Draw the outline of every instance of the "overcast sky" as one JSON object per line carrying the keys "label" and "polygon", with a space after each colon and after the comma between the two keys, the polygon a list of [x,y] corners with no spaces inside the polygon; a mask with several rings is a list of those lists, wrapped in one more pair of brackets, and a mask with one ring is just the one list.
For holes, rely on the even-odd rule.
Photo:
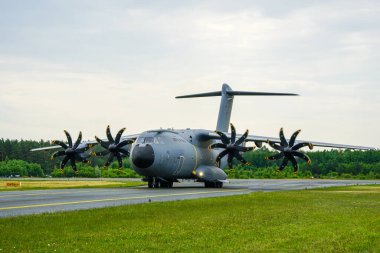
{"label": "overcast sky", "polygon": [[222,83],[227,83],[235,90],[300,93],[301,97],[235,97],[231,120],[239,132],[249,129],[251,134],[277,136],[279,129],[283,126],[288,137],[297,129],[302,129],[301,139],[379,147],[380,105],[380,1],[351,0],[335,1],[236,1],[108,1],[91,0],[87,1],[13,1],[0,0],[0,137],[22,139],[64,139],[63,128],[75,135],[82,129],[85,139],[92,139],[95,134],[104,138],[106,126],[110,124],[114,132],[123,127],[131,134],[161,127],[215,129],[220,97],[174,100],[176,95],[220,90]]}

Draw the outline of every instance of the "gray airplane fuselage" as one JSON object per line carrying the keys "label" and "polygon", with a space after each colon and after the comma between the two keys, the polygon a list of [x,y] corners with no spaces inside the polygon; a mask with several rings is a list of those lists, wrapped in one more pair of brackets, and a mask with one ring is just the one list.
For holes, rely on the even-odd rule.
{"label": "gray airplane fuselage", "polygon": [[[148,177],[160,177],[168,180],[183,179],[190,179],[197,178],[197,168],[213,167],[214,170],[220,170],[216,165],[215,160],[220,151],[208,149],[209,145],[215,142],[215,140],[206,140],[201,137],[209,135],[210,131],[197,129],[197,130],[186,129],[184,130],[155,130],[143,132],[131,146],[131,161],[133,169],[139,174]],[[225,165],[225,158],[221,162],[222,169]]]}

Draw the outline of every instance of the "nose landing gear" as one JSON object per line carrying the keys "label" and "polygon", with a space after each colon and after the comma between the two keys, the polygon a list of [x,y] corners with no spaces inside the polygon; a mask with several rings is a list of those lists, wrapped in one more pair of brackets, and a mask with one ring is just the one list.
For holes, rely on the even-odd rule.
{"label": "nose landing gear", "polygon": [[148,187],[151,188],[172,188],[173,186],[173,182],[171,181],[166,181],[161,179],[157,177],[149,177],[148,180]]}

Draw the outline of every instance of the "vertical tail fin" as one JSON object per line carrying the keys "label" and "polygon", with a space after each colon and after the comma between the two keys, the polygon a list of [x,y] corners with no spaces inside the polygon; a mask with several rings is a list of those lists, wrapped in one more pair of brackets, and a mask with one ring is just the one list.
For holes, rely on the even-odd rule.
{"label": "vertical tail fin", "polygon": [[228,128],[229,126],[232,109],[234,96],[250,95],[251,96],[296,96],[299,94],[287,93],[280,93],[258,92],[237,91],[233,91],[228,84],[223,84],[221,91],[212,92],[195,94],[190,95],[178,96],[175,98],[189,98],[202,97],[221,96],[221,99],[219,112],[216,130],[224,132],[228,132]]}
{"label": "vertical tail fin", "polygon": [[216,130],[223,132],[228,132],[232,109],[234,96],[227,93],[228,91],[232,91],[231,87],[227,84],[223,84],[221,94],[221,99],[218,118],[217,123]]}

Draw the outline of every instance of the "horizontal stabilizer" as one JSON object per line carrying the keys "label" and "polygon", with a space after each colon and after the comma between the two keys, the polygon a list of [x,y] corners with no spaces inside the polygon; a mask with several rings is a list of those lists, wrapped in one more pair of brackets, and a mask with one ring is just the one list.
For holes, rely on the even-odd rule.
{"label": "horizontal stabilizer", "polygon": [[226,93],[229,95],[237,96],[235,95],[242,96],[298,96],[298,94],[290,93],[282,93],[264,92],[256,92],[238,91],[228,91]]}
{"label": "horizontal stabilizer", "polygon": [[217,96],[221,96],[222,92],[220,91],[215,91],[217,92],[213,92],[201,93],[188,95],[178,96],[175,98],[186,98],[203,97],[208,97]]}
{"label": "horizontal stabilizer", "polygon": [[[298,96],[298,94],[290,93],[283,93],[263,92],[255,92],[243,91],[239,91],[227,90],[226,93],[227,95],[232,96]],[[215,91],[217,92],[211,92],[194,94],[188,95],[178,96],[175,98],[189,98],[202,97],[206,97],[221,96],[223,92],[219,91]]]}

